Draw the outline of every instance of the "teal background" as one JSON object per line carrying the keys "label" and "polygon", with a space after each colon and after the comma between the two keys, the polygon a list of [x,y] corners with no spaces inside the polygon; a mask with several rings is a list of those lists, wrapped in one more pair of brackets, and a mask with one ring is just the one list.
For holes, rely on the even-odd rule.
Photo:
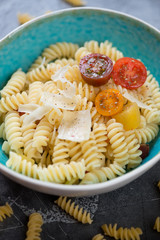
{"label": "teal background", "polygon": [[[156,78],[158,81],[160,78],[159,62],[160,50],[160,33],[143,23],[130,17],[118,13],[108,12],[103,10],[87,9],[77,9],[79,8],[66,12],[51,14],[33,22],[28,24],[28,23],[18,29],[15,33],[8,36],[0,42],[0,89],[4,86],[11,75],[15,71],[19,68],[22,68],[25,72],[31,64],[40,54],[44,48],[54,43],[63,41],[77,43],[81,45],[88,40],[96,40],[100,42],[106,40],[108,40],[112,42],[114,46],[124,53],[124,56],[134,57],[142,60],[146,66]],[[146,162],[158,153],[160,148],[159,135],[151,146],[150,155],[142,163]],[[5,164],[7,157],[0,148],[0,162]]]}

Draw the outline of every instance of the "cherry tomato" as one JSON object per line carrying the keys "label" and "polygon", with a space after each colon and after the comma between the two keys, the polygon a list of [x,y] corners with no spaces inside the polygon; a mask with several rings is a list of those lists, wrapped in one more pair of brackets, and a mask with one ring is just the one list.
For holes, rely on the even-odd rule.
{"label": "cherry tomato", "polygon": [[111,75],[113,68],[113,63],[111,59],[105,55],[96,53],[92,53],[94,54],[89,54],[83,57],[81,60],[79,65],[81,74],[83,79],[89,84],[95,86],[100,86],[105,84],[109,79]]}
{"label": "cherry tomato", "polygon": [[114,82],[118,85],[120,85],[128,89],[136,89],[143,85],[146,80],[147,76],[147,72],[146,68],[143,63],[138,60],[137,60],[133,58],[125,57],[117,60],[113,68],[113,72],[112,75]]}
{"label": "cherry tomato", "polygon": [[123,97],[119,91],[115,89],[109,89],[107,90],[101,91],[96,97],[95,101],[95,105],[97,110],[101,115],[106,116],[111,116],[116,114],[122,111],[123,105]]}
{"label": "cherry tomato", "polygon": [[139,148],[139,150],[141,150],[142,151],[141,158],[144,159],[149,155],[149,145],[147,144],[141,144]]}

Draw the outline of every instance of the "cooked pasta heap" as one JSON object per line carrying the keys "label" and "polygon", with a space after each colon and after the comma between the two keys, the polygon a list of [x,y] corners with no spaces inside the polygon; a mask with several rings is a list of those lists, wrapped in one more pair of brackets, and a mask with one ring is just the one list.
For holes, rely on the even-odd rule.
{"label": "cooked pasta heap", "polygon": [[[157,135],[159,130],[158,124],[160,123],[160,93],[158,83],[148,70],[146,82],[137,89],[128,89],[117,84],[113,80],[112,75],[106,83],[101,86],[89,85],[84,79],[80,71],[79,64],[82,58],[91,53],[101,54],[110,58],[114,65],[118,59],[123,58],[123,54],[114,47],[110,42],[106,41],[100,44],[96,41],[84,42],[84,46],[80,47],[76,44],[63,42],[53,44],[46,48],[30,67],[27,73],[19,69],[14,73],[1,91],[0,110],[1,117],[0,136],[4,141],[2,148],[5,153],[9,155],[9,159],[6,165],[15,171],[28,176],[34,178],[44,181],[66,184],[89,184],[103,182],[125,174],[127,170],[137,167],[142,161],[142,154],[141,145],[151,142]],[[106,92],[111,90],[115,94],[122,95],[122,116],[118,114],[111,116],[106,116],[100,113],[95,103],[98,94]],[[137,113],[138,115],[137,121],[134,120]],[[128,118],[126,122],[126,115]]]}

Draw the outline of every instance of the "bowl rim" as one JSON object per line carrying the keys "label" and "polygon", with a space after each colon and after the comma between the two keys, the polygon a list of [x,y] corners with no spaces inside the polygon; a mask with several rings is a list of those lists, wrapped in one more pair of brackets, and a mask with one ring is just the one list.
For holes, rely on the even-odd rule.
{"label": "bowl rim", "polygon": [[[35,186],[40,187],[62,191],[71,192],[87,191],[91,192],[97,190],[95,189],[101,190],[99,189],[111,188],[117,186],[121,184],[122,185],[129,179],[134,180],[142,174],[148,170],[160,160],[160,152],[157,154],[147,162],[128,172],[123,175],[107,181],[93,184],[85,185],[73,185],[59,184],[51,182],[47,182],[32,178],[21,174],[14,171],[1,163],[0,164],[0,172],[9,177],[13,177],[15,179],[19,179],[19,181],[23,181],[28,184],[31,184]],[[0,40],[0,48],[2,44],[3,45],[8,44],[10,39],[10,42],[14,36],[18,33],[22,31],[28,26],[32,26],[32,24],[41,21],[42,19],[46,19],[50,17],[55,17],[64,13],[72,12],[77,11],[81,11],[87,10],[92,11],[92,10],[100,12],[108,13],[116,15],[127,18],[132,21],[136,22],[140,24],[144,27],[148,27],[152,32],[152,33],[157,35],[157,33],[160,38],[160,30],[148,23],[140,19],[129,14],[118,11],[105,8],[89,7],[77,7],[75,8],[70,8],[58,10],[55,11],[50,13],[44,14],[33,19],[16,28],[9,33]],[[129,181],[126,182],[129,183]]]}

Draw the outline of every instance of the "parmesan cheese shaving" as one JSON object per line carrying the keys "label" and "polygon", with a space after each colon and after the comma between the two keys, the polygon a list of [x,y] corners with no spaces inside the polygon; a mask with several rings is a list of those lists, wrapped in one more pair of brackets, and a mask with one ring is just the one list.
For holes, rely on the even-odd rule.
{"label": "parmesan cheese shaving", "polygon": [[41,102],[43,102],[46,106],[50,106],[54,108],[58,108],[68,110],[74,110],[77,104],[76,96],[72,98],[64,96],[62,93],[56,94],[47,92],[43,92],[42,96],[41,97]]}
{"label": "parmesan cheese shaving", "polygon": [[65,111],[63,117],[62,122],[58,129],[58,138],[61,139],[70,140],[74,142],[81,142],[89,139],[91,130],[91,119],[90,110],[85,110],[83,111],[75,111],[71,112],[69,111]]}
{"label": "parmesan cheese shaving", "polygon": [[40,63],[39,68],[43,67],[45,63],[46,59],[46,57],[43,57],[41,64]]}
{"label": "parmesan cheese shaving", "polygon": [[122,94],[126,99],[127,99],[132,102],[136,102],[139,107],[145,109],[151,110],[153,109],[149,106],[140,101],[131,95],[126,91]]}
{"label": "parmesan cheese shaving", "polygon": [[63,90],[58,89],[60,93],[64,95],[65,97],[70,98],[74,97],[76,92],[76,89],[74,85],[70,86],[66,86],[66,88],[67,89]]}
{"label": "parmesan cheese shaving", "polygon": [[68,64],[65,66],[60,68],[55,74],[51,76],[51,79],[56,82],[60,80],[61,82],[65,83],[66,82],[70,84],[72,83],[65,78],[65,73],[67,72],[69,64],[68,66]]}
{"label": "parmesan cheese shaving", "polygon": [[25,125],[35,122],[37,120],[39,120],[49,112],[52,108],[49,106],[39,106],[36,110],[32,111],[28,116],[27,114],[23,121],[24,125]]}
{"label": "parmesan cheese shaving", "polygon": [[27,104],[20,104],[18,110],[18,112],[21,112],[30,113],[37,109],[39,106],[38,104],[34,104],[31,103]]}
{"label": "parmesan cheese shaving", "polygon": [[55,74],[51,76],[51,79],[56,82],[57,81],[61,81],[63,83],[67,83],[66,88],[67,89],[63,90],[58,89],[60,93],[61,93],[68,98],[72,98],[75,94],[76,93],[76,89],[74,85],[69,81],[65,78],[65,74],[67,71],[69,65],[67,65],[58,70]]}

